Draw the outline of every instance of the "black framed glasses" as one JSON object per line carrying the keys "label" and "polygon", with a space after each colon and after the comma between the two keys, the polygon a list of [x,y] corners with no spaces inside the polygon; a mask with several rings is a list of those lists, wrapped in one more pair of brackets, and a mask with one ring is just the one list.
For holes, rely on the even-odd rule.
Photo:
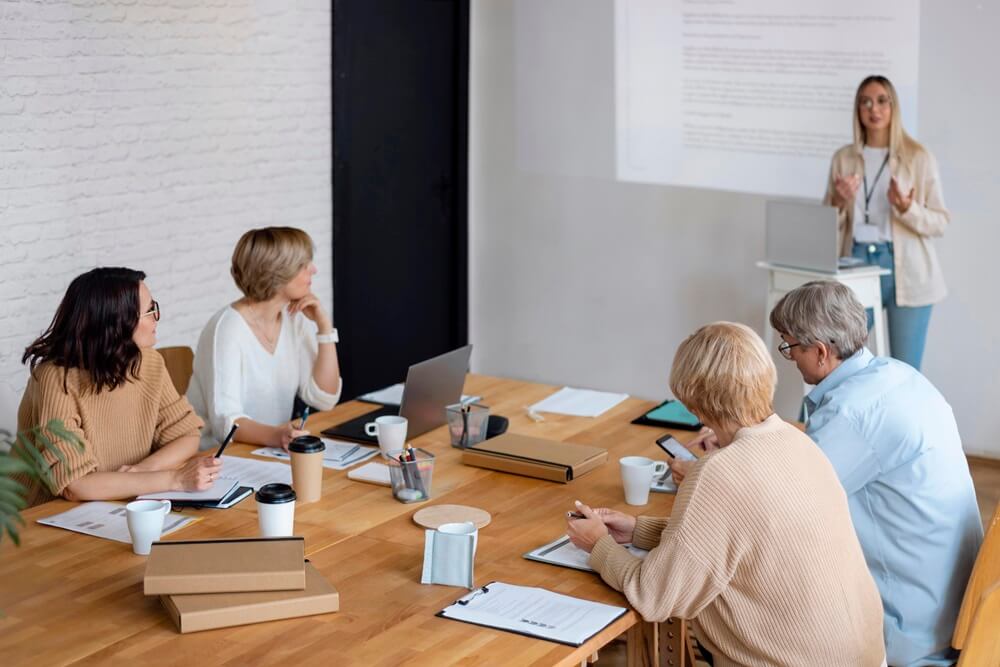
{"label": "black framed glasses", "polygon": [[141,317],[145,317],[151,315],[153,316],[154,321],[159,321],[161,314],[160,307],[157,301],[152,300],[149,310],[141,315]]}
{"label": "black framed glasses", "polygon": [[800,343],[793,343],[783,342],[778,345],[777,349],[782,356],[787,360],[792,360],[791,349],[803,345]]}

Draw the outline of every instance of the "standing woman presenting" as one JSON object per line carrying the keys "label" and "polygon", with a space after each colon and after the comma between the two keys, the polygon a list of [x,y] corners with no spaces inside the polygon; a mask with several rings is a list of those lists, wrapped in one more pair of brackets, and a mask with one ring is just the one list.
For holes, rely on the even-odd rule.
{"label": "standing woman presenting", "polygon": [[[887,310],[890,347],[892,356],[920,370],[932,305],[943,299],[947,291],[932,239],[943,235],[951,219],[943,201],[937,165],[931,153],[906,133],[902,125],[897,94],[889,79],[874,74],[864,79],[856,91],[854,112],[854,142],[838,150],[833,156],[825,203],[837,207],[840,224],[841,255],[857,257],[892,270],[892,274],[881,278],[882,300]],[[869,311],[869,329],[873,317]]]}

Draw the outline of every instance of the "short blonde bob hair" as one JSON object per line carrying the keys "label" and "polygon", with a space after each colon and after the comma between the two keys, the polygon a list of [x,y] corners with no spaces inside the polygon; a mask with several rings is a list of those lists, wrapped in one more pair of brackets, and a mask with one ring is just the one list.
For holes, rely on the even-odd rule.
{"label": "short blonde bob hair", "polygon": [[252,301],[265,301],[271,298],[313,260],[313,242],[307,233],[300,229],[288,227],[268,227],[247,231],[238,242],[232,256],[231,274],[238,288]]}
{"label": "short blonde bob hair", "polygon": [[670,387],[675,397],[704,422],[719,426],[723,425],[741,427],[752,426],[763,421],[773,413],[773,398],[777,379],[775,365],[762,340],[753,330],[743,324],[727,322],[716,322],[702,327],[682,342],[676,353],[670,377]]}

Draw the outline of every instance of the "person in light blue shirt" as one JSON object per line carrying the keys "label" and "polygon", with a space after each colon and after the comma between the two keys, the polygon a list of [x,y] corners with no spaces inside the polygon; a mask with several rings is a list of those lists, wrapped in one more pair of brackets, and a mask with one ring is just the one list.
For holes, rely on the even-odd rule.
{"label": "person in light blue shirt", "polygon": [[814,281],[787,293],[770,313],[770,323],[781,336],[780,353],[795,363],[805,381],[816,386],[806,395],[807,432],[830,459],[848,496],[851,516],[868,565],[880,591],[884,610],[884,630],[888,664],[895,667],[954,664],[957,654],[949,645],[967,582],[984,533],[972,480],[952,409],[935,387],[913,367],[893,359],[876,357],[864,346],[868,334],[865,310],[849,288],[835,281]]}

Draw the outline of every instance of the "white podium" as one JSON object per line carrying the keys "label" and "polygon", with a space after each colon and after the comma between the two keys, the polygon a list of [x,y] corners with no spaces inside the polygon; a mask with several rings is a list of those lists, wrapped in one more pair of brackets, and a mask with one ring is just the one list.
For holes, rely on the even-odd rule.
{"label": "white podium", "polygon": [[761,261],[755,265],[770,272],[764,324],[765,342],[769,349],[773,349],[775,336],[769,320],[770,313],[776,303],[786,293],[808,282],[818,280],[835,280],[849,287],[856,294],[864,308],[872,308],[874,312],[874,323],[872,333],[874,337],[874,353],[878,356],[887,356],[889,352],[886,321],[881,298],[880,277],[892,273],[889,269],[871,265],[841,270],[834,273],[788,267]]}

